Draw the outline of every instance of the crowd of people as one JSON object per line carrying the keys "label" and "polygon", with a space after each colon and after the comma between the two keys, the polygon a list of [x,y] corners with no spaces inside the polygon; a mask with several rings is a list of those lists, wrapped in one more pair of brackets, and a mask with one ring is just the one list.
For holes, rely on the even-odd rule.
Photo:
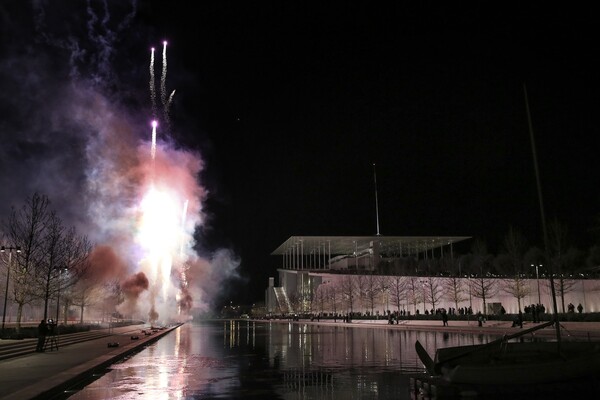
{"label": "crowd of people", "polygon": [[540,322],[540,316],[546,312],[545,308],[543,304],[532,304],[528,306],[523,307],[526,314],[531,314],[532,318],[532,321],[535,323]]}
{"label": "crowd of people", "polygon": [[[570,313],[574,313],[575,311],[575,306],[571,303],[569,303],[568,306],[568,312]],[[579,303],[577,307],[577,311],[578,313],[582,313],[583,311],[583,307],[581,303]]]}

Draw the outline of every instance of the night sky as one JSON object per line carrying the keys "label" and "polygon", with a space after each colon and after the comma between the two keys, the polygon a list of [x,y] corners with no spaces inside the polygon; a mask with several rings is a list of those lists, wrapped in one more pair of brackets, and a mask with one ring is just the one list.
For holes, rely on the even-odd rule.
{"label": "night sky", "polygon": [[[228,248],[239,258],[238,278],[228,283],[222,297],[244,302],[261,301],[269,276],[275,276],[280,260],[269,254],[291,235],[371,235],[376,233],[374,167],[376,163],[380,234],[392,236],[470,236],[485,240],[494,253],[510,226],[520,229],[532,245],[542,245],[541,225],[523,85],[527,88],[546,214],[568,225],[572,245],[585,250],[595,241],[591,230],[599,224],[600,202],[596,113],[598,88],[594,14],[590,8],[502,2],[423,6],[395,2],[393,6],[348,2],[326,5],[321,2],[194,2],[194,11],[189,2],[141,1],[137,3],[107,1],[111,19],[91,21],[85,7],[66,1],[51,2],[53,7],[13,0],[0,4],[1,41],[0,56],[0,136],[3,144],[0,149],[0,217],[34,190],[48,189],[70,218],[85,226],[85,217],[64,200],[86,201],[76,193],[84,179],[77,168],[85,148],[67,141],[44,150],[22,132],[41,132],[44,123],[52,127],[53,115],[44,115],[44,103],[66,101],[61,88],[74,78],[86,78],[140,122],[140,135],[145,134],[148,104],[148,49],[168,39],[169,87],[175,90],[170,135],[178,146],[199,153],[204,165],[199,180],[207,192],[204,220],[197,233],[199,252]],[[88,33],[102,24],[113,28],[100,53]],[[42,158],[50,159],[57,172],[41,179],[35,165]],[[88,1],[95,15],[104,15],[101,1]]]}

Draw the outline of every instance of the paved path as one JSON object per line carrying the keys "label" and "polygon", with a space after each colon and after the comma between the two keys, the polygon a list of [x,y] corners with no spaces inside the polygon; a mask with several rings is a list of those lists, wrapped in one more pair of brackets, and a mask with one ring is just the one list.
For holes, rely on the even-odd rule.
{"label": "paved path", "polygon": [[[384,329],[418,330],[423,331],[433,331],[459,333],[469,333],[476,334],[481,333],[497,335],[510,335],[537,325],[531,322],[524,322],[523,328],[512,327],[512,321],[486,321],[480,328],[477,321],[450,320],[447,327],[443,325],[441,320],[400,320],[398,324],[390,325],[387,320],[353,320],[349,323],[345,323],[340,319],[336,321],[328,319],[319,320],[302,319],[298,321],[284,319],[261,320],[265,322],[327,325],[377,328]],[[595,340],[600,341],[600,322],[561,322],[561,337],[565,340]],[[556,329],[552,326],[535,331],[528,335],[545,337],[551,339],[556,337]]]}
{"label": "paved path", "polygon": [[[10,400],[51,399],[55,396],[97,370],[99,372],[128,355],[138,351],[173,330],[178,326],[157,330],[152,330],[147,326],[139,325],[137,333],[132,334],[132,326],[113,329],[111,336],[61,347],[57,350],[40,353],[35,353],[0,361],[0,400]],[[142,330],[151,334],[146,335]],[[112,347],[117,342],[118,346]]]}
{"label": "paved path", "polygon": [[[525,322],[522,328],[512,327],[512,321],[486,321],[480,328],[477,321],[464,321],[450,320],[447,326],[443,326],[441,320],[437,321],[431,320],[401,320],[398,324],[390,325],[387,320],[354,320],[350,323],[345,323],[340,320],[336,322],[329,320],[314,321],[306,320],[295,321],[295,323],[300,323],[343,326],[347,325],[358,327],[362,326],[369,327],[376,327],[394,329],[417,330],[449,332],[479,333],[498,334],[500,335],[516,333],[523,329],[527,329],[540,324],[530,322]],[[561,322],[561,337],[567,338],[600,340],[600,322]],[[555,327],[547,327],[535,332],[535,335],[555,336]],[[288,323],[290,321],[284,320],[270,320],[273,321],[279,321]]]}
{"label": "paved path", "polygon": [[[157,340],[178,327],[174,326],[165,329],[152,331],[152,335],[145,335],[141,330],[150,330],[147,326],[139,325],[139,339],[133,341],[131,332],[132,326],[114,329],[112,336],[61,347],[57,350],[31,354],[0,361],[0,400],[48,400],[90,375],[95,371],[102,372],[105,368]],[[312,324],[378,328],[383,329],[398,329],[474,333],[509,334],[518,332],[520,328],[512,328],[510,322],[502,321],[488,321],[480,328],[476,321],[450,321],[447,327],[442,326],[442,321],[403,321],[396,325],[389,325],[386,320],[372,321],[364,321],[356,320],[350,323],[336,322],[325,320],[318,321],[300,320],[292,323],[303,324]],[[600,322],[563,322],[563,335],[566,337],[587,338],[600,341]],[[555,328],[545,328],[535,333],[539,335],[553,335]],[[119,343],[119,347],[108,347],[109,343]],[[271,322],[290,323],[286,320],[271,320]],[[532,327],[533,323],[525,323],[524,329]],[[5,342],[0,339],[0,346]]]}

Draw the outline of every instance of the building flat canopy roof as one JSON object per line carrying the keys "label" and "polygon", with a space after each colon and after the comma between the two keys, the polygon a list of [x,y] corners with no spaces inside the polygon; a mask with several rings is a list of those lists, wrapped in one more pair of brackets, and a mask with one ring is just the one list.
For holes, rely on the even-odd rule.
{"label": "building flat canopy roof", "polygon": [[419,236],[415,237],[403,236],[389,236],[375,235],[373,236],[292,236],[271,253],[271,255],[282,255],[289,254],[293,251],[296,254],[308,255],[312,254],[316,251],[323,251],[333,256],[359,253],[372,247],[372,243],[376,241],[379,242],[379,252],[382,254],[413,254],[427,251],[460,242],[472,238],[464,236]]}

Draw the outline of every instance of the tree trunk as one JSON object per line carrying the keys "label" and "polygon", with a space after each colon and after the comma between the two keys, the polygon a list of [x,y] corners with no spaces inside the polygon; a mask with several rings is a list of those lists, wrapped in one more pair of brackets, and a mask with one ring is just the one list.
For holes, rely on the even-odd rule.
{"label": "tree trunk", "polygon": [[21,326],[21,322],[23,311],[23,304],[19,303],[18,304],[17,312],[16,325],[16,333],[19,334],[20,332]]}

